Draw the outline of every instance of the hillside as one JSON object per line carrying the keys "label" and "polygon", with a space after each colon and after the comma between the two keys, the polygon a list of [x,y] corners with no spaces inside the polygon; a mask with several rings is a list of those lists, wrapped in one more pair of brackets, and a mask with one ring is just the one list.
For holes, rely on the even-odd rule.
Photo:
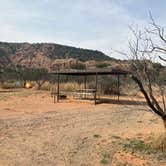
{"label": "hillside", "polygon": [[102,61],[113,60],[113,59],[101,52],[96,50],[92,50],[73,47],[61,45],[60,44],[38,43],[34,44],[26,43],[14,43],[0,42],[0,67],[13,64],[16,65],[21,65],[29,67],[43,67],[48,68],[53,65],[58,63],[62,63],[64,61],[67,63],[75,63],[78,61],[84,62],[89,61]]}

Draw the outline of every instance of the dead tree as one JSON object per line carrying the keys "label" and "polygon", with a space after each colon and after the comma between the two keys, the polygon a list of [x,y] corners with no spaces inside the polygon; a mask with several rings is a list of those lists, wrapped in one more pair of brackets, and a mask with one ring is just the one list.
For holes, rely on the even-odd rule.
{"label": "dead tree", "polygon": [[[131,74],[132,79],[136,82],[136,83],[139,87],[142,94],[143,94],[150,109],[150,111],[156,114],[163,120],[165,128],[166,128],[166,112],[165,91],[165,87],[166,85],[164,81],[159,81],[159,76],[163,76],[163,80],[166,76],[163,75],[165,68],[164,66],[160,71],[156,71],[154,67],[154,60],[157,56],[159,58],[164,62],[166,62],[166,59],[163,57],[166,56],[166,34],[164,33],[164,29],[157,25],[151,17],[152,22],[151,25],[151,29],[147,28],[146,27],[144,31],[139,31],[132,28],[131,28],[134,38],[129,44],[131,61],[131,69],[132,67]],[[156,92],[154,92],[154,86],[158,88],[160,93],[160,97],[156,96]],[[157,40],[156,44],[156,40],[157,36],[161,41]],[[164,42],[165,46],[163,44]]]}

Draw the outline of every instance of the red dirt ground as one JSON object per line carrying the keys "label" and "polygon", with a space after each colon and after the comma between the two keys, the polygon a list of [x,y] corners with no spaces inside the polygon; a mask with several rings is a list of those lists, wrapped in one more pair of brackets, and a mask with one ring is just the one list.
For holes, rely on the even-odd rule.
{"label": "red dirt ground", "polygon": [[162,166],[166,165],[166,160],[159,155],[147,154],[143,154],[138,152],[124,151],[121,145],[128,139],[142,140],[146,141],[152,133],[156,134],[164,130],[161,120],[150,112],[144,110],[145,106],[139,102],[144,99],[133,97],[121,97],[122,101],[119,103],[111,101],[111,103],[94,105],[92,101],[77,101],[69,100],[54,104],[49,92],[29,90],[20,90],[22,91],[0,93],[0,162],[0,166],[30,166],[28,165],[42,166],[100,166],[104,165],[117,166],[131,165],[136,166],[150,165],[155,166]]}

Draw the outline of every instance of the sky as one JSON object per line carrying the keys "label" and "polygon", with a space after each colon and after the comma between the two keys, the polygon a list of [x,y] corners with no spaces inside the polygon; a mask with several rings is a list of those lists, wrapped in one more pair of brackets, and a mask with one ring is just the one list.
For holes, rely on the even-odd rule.
{"label": "sky", "polygon": [[166,9],[166,0],[0,0],[0,22],[1,20],[0,29],[0,41],[12,42],[49,43],[55,43],[89,49],[99,50],[110,56],[120,59],[126,58],[114,52],[113,50],[118,50],[123,51],[127,50],[131,34],[128,26],[136,26],[142,27],[150,23],[149,15],[149,11],[151,11],[154,18],[158,24],[164,25],[166,16],[165,7]]}

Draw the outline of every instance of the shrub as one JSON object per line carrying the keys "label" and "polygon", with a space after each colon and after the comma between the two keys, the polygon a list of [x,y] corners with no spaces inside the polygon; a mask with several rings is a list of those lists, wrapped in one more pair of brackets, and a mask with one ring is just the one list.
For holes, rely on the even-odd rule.
{"label": "shrub", "polygon": [[107,63],[98,63],[97,65],[96,63],[96,68],[105,68],[111,65]]}
{"label": "shrub", "polygon": [[106,94],[118,94],[118,90],[117,81],[116,77],[112,76],[113,77],[103,76],[102,76],[100,80],[100,83],[99,83],[101,86],[101,93]]}
{"label": "shrub", "polygon": [[60,89],[63,91],[75,91],[79,89],[82,89],[83,88],[83,84],[79,84],[75,82],[70,82],[66,83],[62,83],[60,86]]}
{"label": "shrub", "polygon": [[[48,82],[44,83],[41,87],[40,90],[50,91],[51,89],[51,84]],[[37,88],[38,88],[38,87],[37,86]]]}
{"label": "shrub", "polygon": [[127,151],[130,150],[133,152],[137,152],[148,153],[148,154],[153,152],[153,150],[150,145],[145,143],[144,141],[140,140],[131,139],[127,141],[128,142],[123,145],[123,150]]}
{"label": "shrub", "polygon": [[78,64],[74,64],[70,66],[71,69],[84,70],[86,69],[86,65],[82,63],[76,63]]}
{"label": "shrub", "polygon": [[1,87],[1,88],[6,89],[12,89],[16,87],[15,84],[16,83],[10,83],[6,82],[2,84]]}

